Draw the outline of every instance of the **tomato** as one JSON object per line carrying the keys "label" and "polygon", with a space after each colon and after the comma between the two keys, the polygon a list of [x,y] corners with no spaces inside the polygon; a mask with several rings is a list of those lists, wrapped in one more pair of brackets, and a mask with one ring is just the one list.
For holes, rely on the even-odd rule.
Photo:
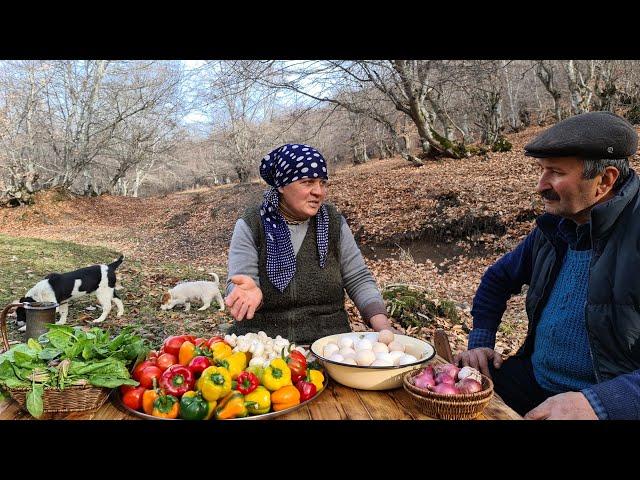
{"label": "tomato", "polygon": [[223,337],[221,336],[214,336],[209,339],[206,342],[207,347],[211,348],[212,345],[216,343],[221,342],[228,343],[226,342],[225,342]]}
{"label": "tomato", "polygon": [[167,369],[168,367],[177,363],[178,363],[178,360],[175,355],[173,355],[169,353],[164,353],[158,357],[157,366],[163,371]]}
{"label": "tomato", "polygon": [[147,355],[146,359],[149,360],[157,359],[159,355],[158,351],[156,350],[150,350],[148,354]]}
{"label": "tomato", "polygon": [[122,396],[122,402],[127,406],[135,410],[141,410],[142,406],[142,400],[144,392],[148,389],[141,386],[133,388],[126,393]]}
{"label": "tomato", "polygon": [[194,343],[197,347],[198,346],[206,342],[206,339],[201,337],[197,337],[199,338],[196,338]]}
{"label": "tomato", "polygon": [[121,385],[119,388],[119,389],[121,396],[123,396],[128,392],[133,389],[137,388],[131,385]]}
{"label": "tomato", "polygon": [[157,385],[163,372],[157,365],[146,366],[146,367],[141,370],[139,381],[141,386],[147,389],[153,388],[153,378],[156,378]]}
{"label": "tomato", "polygon": [[149,366],[155,366],[156,364],[156,360],[145,360],[137,365],[134,369],[132,375],[132,376],[135,380],[140,381],[140,374],[143,369]]}
{"label": "tomato", "polygon": [[164,351],[173,355],[178,356],[181,345],[186,341],[191,341],[193,344],[195,341],[195,337],[188,335],[181,335],[177,336],[171,336],[165,339],[163,346]]}

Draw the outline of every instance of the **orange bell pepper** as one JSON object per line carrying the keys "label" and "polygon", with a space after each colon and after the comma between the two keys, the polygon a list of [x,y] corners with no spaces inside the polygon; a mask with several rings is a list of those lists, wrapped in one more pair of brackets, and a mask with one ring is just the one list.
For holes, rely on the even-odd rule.
{"label": "orange bell pepper", "polygon": [[196,348],[195,344],[189,341],[186,341],[180,346],[178,358],[178,363],[185,366],[195,357],[195,352]]}
{"label": "orange bell pepper", "polygon": [[159,389],[157,387],[157,382],[155,378],[152,378],[153,384],[152,388],[147,390],[143,393],[142,402],[142,408],[144,412],[149,415],[152,415],[154,402],[158,397],[160,393]]}
{"label": "orange bell pepper", "polygon": [[161,394],[156,399],[153,404],[152,415],[156,417],[163,418],[174,419],[178,417],[180,407],[178,398],[174,396],[170,395],[165,395]]}
{"label": "orange bell pepper", "polygon": [[287,385],[271,393],[272,411],[278,411],[286,409],[296,405],[300,403],[300,393],[296,387],[292,385]]}

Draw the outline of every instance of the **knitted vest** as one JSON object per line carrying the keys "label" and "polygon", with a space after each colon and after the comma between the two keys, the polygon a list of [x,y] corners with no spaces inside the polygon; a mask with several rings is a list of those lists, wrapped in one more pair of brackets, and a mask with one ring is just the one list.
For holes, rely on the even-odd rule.
{"label": "knitted vest", "polygon": [[575,251],[568,249],[563,264],[541,316],[536,333],[532,362],[534,374],[538,383],[547,390],[557,393],[582,390],[596,383],[586,327],[585,310],[589,277],[589,266],[592,250]]}
{"label": "knitted vest", "polygon": [[329,243],[326,263],[324,268],[320,267],[317,249],[316,218],[310,220],[306,235],[296,256],[296,272],[290,283],[282,293],[278,291],[267,277],[266,262],[266,244],[258,206],[248,208],[242,217],[251,230],[259,255],[259,275],[260,285],[263,295],[263,305],[252,319],[234,323],[228,333],[239,335],[262,330],[271,337],[279,335],[299,344],[309,344],[323,336],[351,331],[347,314],[344,308],[344,287],[341,273],[339,253],[341,218],[335,207],[327,204],[329,216]]}

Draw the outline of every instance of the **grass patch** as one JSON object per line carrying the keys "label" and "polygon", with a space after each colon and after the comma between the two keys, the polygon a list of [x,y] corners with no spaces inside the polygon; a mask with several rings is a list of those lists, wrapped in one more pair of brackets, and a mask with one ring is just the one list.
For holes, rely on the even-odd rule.
{"label": "grass patch", "polygon": [[[124,316],[116,317],[117,310],[115,306],[103,324],[92,324],[116,332],[125,325],[133,325],[142,336],[157,344],[168,335],[188,332],[200,336],[210,335],[220,330],[219,325],[231,322],[231,317],[224,312],[218,312],[215,302],[207,311],[197,311],[200,305],[193,303],[190,312],[185,312],[181,306],[167,312],[159,310],[162,293],[180,281],[193,280],[214,280],[207,272],[183,263],[136,261],[126,258],[117,271],[118,284],[123,288],[117,291],[124,304]],[[0,308],[21,297],[36,283],[49,273],[70,271],[96,263],[109,263],[117,258],[121,253],[104,247],[86,246],[64,241],[52,241],[28,238],[17,238],[0,234]],[[102,310],[93,294],[71,301],[67,323],[71,325],[88,325],[87,321],[98,318]],[[17,332],[16,319],[8,319],[7,325],[9,340],[24,341],[24,334]],[[223,291],[226,278],[226,267],[219,266],[212,269],[219,275]]]}

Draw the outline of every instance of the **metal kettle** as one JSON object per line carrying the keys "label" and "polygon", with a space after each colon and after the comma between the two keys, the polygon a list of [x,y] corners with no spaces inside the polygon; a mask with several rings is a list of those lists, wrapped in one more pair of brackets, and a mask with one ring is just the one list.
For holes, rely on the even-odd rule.
{"label": "metal kettle", "polygon": [[42,334],[48,331],[46,325],[55,322],[56,308],[60,305],[55,302],[23,302],[21,303],[13,303],[6,306],[0,314],[0,332],[2,339],[4,350],[9,350],[9,344],[6,326],[6,318],[9,313],[21,307],[25,308],[26,318],[26,339],[32,338],[36,339]]}

